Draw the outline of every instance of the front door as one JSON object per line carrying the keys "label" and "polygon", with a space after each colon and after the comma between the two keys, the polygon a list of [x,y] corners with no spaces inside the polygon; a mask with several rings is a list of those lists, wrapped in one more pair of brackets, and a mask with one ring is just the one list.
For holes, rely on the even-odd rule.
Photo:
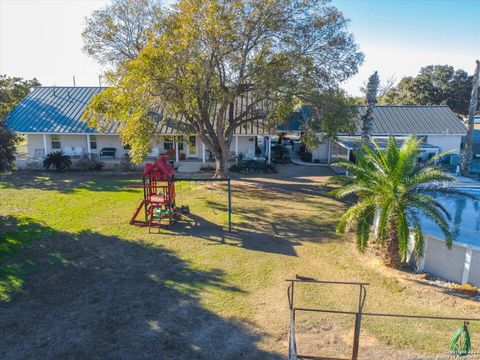
{"label": "front door", "polygon": [[191,136],[189,137],[188,146],[188,157],[194,158],[197,157],[197,151],[196,136]]}

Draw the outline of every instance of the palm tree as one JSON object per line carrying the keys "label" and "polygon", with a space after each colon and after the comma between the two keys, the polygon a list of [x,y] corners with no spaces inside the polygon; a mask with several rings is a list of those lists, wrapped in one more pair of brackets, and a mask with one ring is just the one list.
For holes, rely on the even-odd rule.
{"label": "palm tree", "polygon": [[435,160],[445,153],[440,154],[423,164],[418,163],[421,141],[413,136],[400,148],[394,138],[390,137],[385,150],[380,149],[377,143],[372,139],[373,149],[362,142],[362,151],[357,151],[356,163],[344,162],[334,164],[343,167],[353,176],[334,176],[329,183],[342,185],[331,192],[340,199],[353,194],[357,196],[357,201],[342,216],[337,226],[337,233],[344,233],[355,227],[357,247],[362,252],[366,250],[373,230],[376,242],[381,246],[383,260],[386,266],[397,267],[406,260],[410,234],[413,235],[415,252],[418,258],[423,256],[423,238],[420,214],[434,221],[444,234],[447,247],[451,248],[453,237],[448,222],[451,217],[446,208],[431,195],[437,193],[473,197],[452,187],[444,187],[434,183],[438,181],[454,182],[455,178],[444,174],[433,166]]}
{"label": "palm tree", "polygon": [[63,151],[56,151],[48,154],[47,155],[45,159],[43,161],[43,167],[47,169],[48,171],[51,167],[52,168],[57,171],[64,171],[70,169],[70,168],[72,164],[71,160],[69,156],[64,154]]}

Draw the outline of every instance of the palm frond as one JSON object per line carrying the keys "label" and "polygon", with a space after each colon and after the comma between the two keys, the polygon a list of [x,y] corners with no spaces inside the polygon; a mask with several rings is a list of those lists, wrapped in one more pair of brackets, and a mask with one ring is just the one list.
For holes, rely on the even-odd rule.
{"label": "palm frond", "polygon": [[421,204],[416,204],[417,209],[419,209],[425,216],[433,221],[440,229],[444,235],[447,247],[450,249],[452,245],[453,241],[453,236],[450,230],[447,220],[439,210],[432,207]]}
{"label": "palm frond", "polygon": [[377,240],[380,244],[384,243],[387,226],[389,215],[390,217],[390,211],[392,207],[392,203],[390,202],[386,202],[383,204],[384,205],[379,207],[378,212],[379,220],[378,218],[377,233]]}
{"label": "palm frond", "polygon": [[398,209],[396,215],[396,222],[398,237],[399,252],[401,253],[402,261],[406,260],[408,250],[409,234],[410,233],[409,229],[409,225],[404,209]]}
{"label": "palm frond", "polygon": [[424,255],[424,238],[422,230],[420,224],[418,224],[414,227],[413,231],[414,249],[415,256],[418,258],[422,258]]}
{"label": "palm frond", "polygon": [[360,252],[364,252],[368,246],[368,242],[373,223],[374,217],[374,208],[370,208],[359,218],[356,231],[356,240],[357,248]]}
{"label": "palm frond", "polygon": [[352,229],[355,224],[361,219],[363,214],[367,213],[371,210],[373,211],[375,207],[374,199],[370,198],[365,199],[361,200],[351,207],[343,214],[338,223],[336,229],[337,233],[342,234]]}
{"label": "palm frond", "polygon": [[435,208],[441,211],[445,216],[448,220],[451,220],[451,215],[447,209],[446,210],[445,206],[432,197],[428,195],[422,194],[409,194],[407,195],[408,201],[408,206],[411,208],[415,208],[416,204],[421,204],[424,206]]}
{"label": "palm frond", "polygon": [[338,188],[330,191],[329,194],[330,194],[338,198],[343,198],[349,195],[354,194],[364,193],[365,194],[372,193],[372,189],[371,187],[359,184],[350,184],[348,185],[347,185],[342,188]]}
{"label": "palm frond", "polygon": [[354,182],[354,179],[351,177],[343,175],[336,175],[336,176],[329,177],[331,178],[324,184],[328,186],[333,185],[338,185],[343,186],[351,184]]}
{"label": "palm frond", "polygon": [[480,196],[475,195],[471,193],[464,192],[458,188],[449,186],[443,186],[435,184],[427,184],[422,186],[417,186],[411,189],[410,189],[409,193],[414,194],[434,194],[451,195],[455,195],[474,200],[480,200]]}
{"label": "palm frond", "polygon": [[456,182],[456,179],[453,177],[445,174],[441,171],[437,169],[433,168],[425,168],[413,174],[406,180],[405,185],[408,188],[421,185],[422,184],[426,184],[431,182],[438,181]]}

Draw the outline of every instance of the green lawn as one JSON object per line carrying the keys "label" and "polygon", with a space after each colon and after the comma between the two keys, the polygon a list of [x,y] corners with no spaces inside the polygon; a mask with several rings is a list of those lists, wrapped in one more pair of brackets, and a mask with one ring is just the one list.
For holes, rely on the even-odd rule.
{"label": "green lawn", "polygon": [[[416,283],[408,274],[385,270],[370,257],[358,255],[350,241],[335,235],[334,227],[345,205],[327,196],[322,184],[330,173],[324,169],[287,166],[277,175],[244,177],[233,181],[234,232],[230,234],[224,231],[227,219],[225,186],[206,183],[177,185],[178,203],[190,205],[192,216],[177,223],[172,230],[149,234],[148,229],[127,225],[130,217],[141,196],[141,190],[126,188],[127,184],[139,184],[139,175],[99,173],[67,173],[63,174],[23,172],[2,176],[0,184],[0,358],[223,359],[283,359],[287,351],[288,311],[285,280],[298,274],[332,280],[361,280],[369,282],[366,311],[455,316],[480,316],[480,307],[471,301],[446,294],[440,289]],[[403,359],[410,353],[444,351],[459,322],[410,321],[375,318],[363,321],[361,359]],[[298,317],[298,344],[301,352],[334,356],[347,355],[351,344],[353,317],[304,315]],[[306,286],[298,291],[299,305],[328,307],[334,309],[354,310],[358,295],[352,289],[343,287]],[[478,349],[480,327],[472,326],[474,348]]]}

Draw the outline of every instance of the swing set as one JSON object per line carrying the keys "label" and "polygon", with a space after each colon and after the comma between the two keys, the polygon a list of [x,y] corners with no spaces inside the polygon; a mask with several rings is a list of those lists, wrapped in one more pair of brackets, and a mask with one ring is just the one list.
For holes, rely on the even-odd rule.
{"label": "swing set", "polygon": [[[231,232],[232,228],[231,215],[232,211],[231,200],[231,185],[230,178],[176,178],[174,167],[170,164],[166,155],[161,155],[159,159],[152,163],[146,163],[143,173],[143,185],[129,185],[128,188],[143,188],[143,198],[138,204],[130,221],[131,225],[144,227],[160,229],[163,225],[161,221],[165,221],[168,229],[171,229],[179,217],[179,210],[176,203],[176,191],[175,184],[178,182],[226,182],[228,195],[228,231]],[[181,213],[189,213],[189,207],[182,204],[180,208]]]}
{"label": "swing set", "polygon": [[[469,321],[480,321],[480,318],[454,317],[427,316],[417,315],[378,313],[364,312],[363,309],[367,294],[367,287],[370,283],[360,282],[348,282],[317,280],[318,279],[296,275],[296,279],[286,279],[285,281],[290,283],[287,290],[288,300],[290,311],[289,350],[289,360],[357,360],[359,355],[360,339],[362,317],[368,316],[373,317],[401,318],[414,319],[449,320],[463,321],[463,325],[456,330],[449,344],[449,348],[452,354],[456,356],[465,356],[469,354],[471,349],[471,342],[468,327]],[[310,313],[323,313],[351,315],[355,317],[352,352],[351,358],[337,358],[298,354],[297,349],[295,330],[296,328],[296,315],[303,312]],[[330,309],[312,308],[296,307],[294,301],[295,285],[300,286],[307,283],[309,284],[326,285],[337,285],[354,286],[358,288],[358,296],[357,311],[347,311]]]}

